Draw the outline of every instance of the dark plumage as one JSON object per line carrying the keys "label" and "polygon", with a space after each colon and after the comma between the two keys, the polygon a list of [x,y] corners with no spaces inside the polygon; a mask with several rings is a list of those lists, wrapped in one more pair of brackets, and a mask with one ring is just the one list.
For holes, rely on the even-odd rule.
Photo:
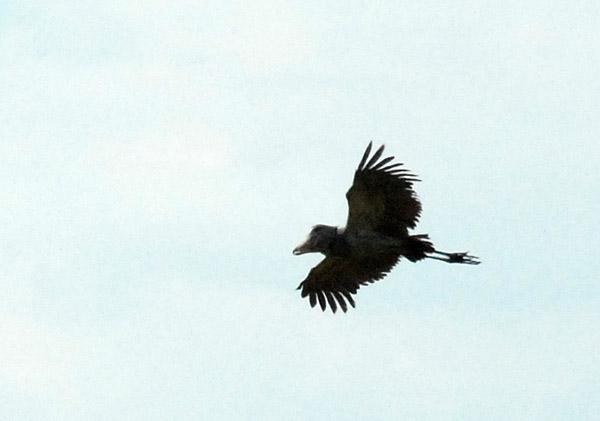
{"label": "dark plumage", "polygon": [[449,263],[479,264],[479,259],[466,253],[447,253],[436,250],[426,234],[410,235],[408,230],[415,227],[421,212],[421,205],[412,187],[413,183],[419,180],[399,163],[391,163],[394,157],[381,158],[384,148],[383,144],[371,157],[372,141],[368,146],[355,172],[353,184],[346,194],[349,207],[348,221],[345,228],[317,225],[313,227],[306,242],[294,249],[294,255],[318,251],[327,257],[310,271],[307,277],[299,286],[302,298],[308,296],[312,308],[318,302],[323,311],[329,306],[335,314],[338,306],[346,313],[349,304],[355,307],[353,296],[360,287],[384,278],[403,256],[414,263],[427,257]]}

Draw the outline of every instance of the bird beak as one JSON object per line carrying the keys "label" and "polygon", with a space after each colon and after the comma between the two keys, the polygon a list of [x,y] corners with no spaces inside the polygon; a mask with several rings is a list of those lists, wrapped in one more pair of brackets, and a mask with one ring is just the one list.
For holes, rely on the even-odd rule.
{"label": "bird beak", "polygon": [[294,249],[293,252],[294,255],[300,255],[306,253],[310,251],[308,246],[308,242],[305,242]]}

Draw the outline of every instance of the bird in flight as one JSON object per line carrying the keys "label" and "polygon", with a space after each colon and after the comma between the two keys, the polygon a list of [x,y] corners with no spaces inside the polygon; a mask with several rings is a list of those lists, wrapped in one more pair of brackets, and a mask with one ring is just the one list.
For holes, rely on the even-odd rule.
{"label": "bird in flight", "polygon": [[353,183],[346,194],[349,210],[346,227],[319,225],[313,227],[306,241],[293,250],[294,255],[315,252],[323,253],[326,257],[311,270],[306,278],[298,287],[303,298],[308,296],[312,308],[318,303],[323,311],[328,307],[335,313],[338,307],[345,313],[349,304],[355,308],[353,296],[360,287],[384,278],[403,256],[413,263],[428,258],[446,262],[476,265],[480,263],[479,259],[465,252],[450,253],[436,250],[427,234],[410,235],[408,229],[414,229],[421,213],[421,204],[413,188],[413,183],[419,181],[415,176],[402,167],[402,163],[393,163],[393,156],[381,159],[384,149],[383,145],[370,157],[372,146],[370,141],[355,172]]}

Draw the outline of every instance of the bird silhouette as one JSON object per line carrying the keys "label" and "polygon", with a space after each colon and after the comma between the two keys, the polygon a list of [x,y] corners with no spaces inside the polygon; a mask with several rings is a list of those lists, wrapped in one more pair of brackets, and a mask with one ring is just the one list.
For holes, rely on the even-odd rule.
{"label": "bird silhouette", "polygon": [[410,235],[408,230],[415,228],[421,212],[422,206],[413,188],[413,183],[419,180],[399,163],[393,163],[393,156],[381,159],[384,149],[383,145],[370,157],[372,146],[370,141],[354,174],[353,184],[346,194],[349,210],[345,228],[323,225],[317,225],[313,227],[306,241],[293,250],[294,255],[315,252],[323,253],[326,257],[311,270],[306,278],[298,287],[303,298],[308,296],[312,308],[318,303],[323,311],[328,307],[335,313],[338,306],[346,313],[349,304],[355,307],[353,296],[361,286],[370,284],[385,277],[403,256],[413,263],[428,258],[446,262],[475,265],[480,263],[478,258],[465,252],[450,253],[436,250],[427,234]]}

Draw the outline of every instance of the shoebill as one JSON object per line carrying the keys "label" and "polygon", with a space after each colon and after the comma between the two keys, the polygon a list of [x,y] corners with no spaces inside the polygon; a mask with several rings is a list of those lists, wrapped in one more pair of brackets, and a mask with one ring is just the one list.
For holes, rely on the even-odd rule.
{"label": "shoebill", "polygon": [[298,287],[303,298],[308,296],[312,308],[318,303],[323,311],[328,307],[335,313],[338,307],[346,312],[349,304],[355,308],[353,296],[361,286],[367,285],[385,277],[403,256],[413,263],[428,258],[445,262],[476,265],[480,263],[478,258],[465,252],[450,253],[437,250],[429,239],[427,234],[410,234],[408,229],[414,229],[421,213],[421,204],[413,188],[413,183],[419,181],[415,176],[402,167],[402,163],[393,163],[393,156],[381,159],[384,149],[383,145],[370,157],[372,141],[366,149],[355,172],[353,183],[346,195],[349,207],[348,219],[345,228],[322,225],[314,226],[305,242],[293,250],[294,255],[315,252],[321,253],[326,256],[318,265],[311,269],[307,277]]}

